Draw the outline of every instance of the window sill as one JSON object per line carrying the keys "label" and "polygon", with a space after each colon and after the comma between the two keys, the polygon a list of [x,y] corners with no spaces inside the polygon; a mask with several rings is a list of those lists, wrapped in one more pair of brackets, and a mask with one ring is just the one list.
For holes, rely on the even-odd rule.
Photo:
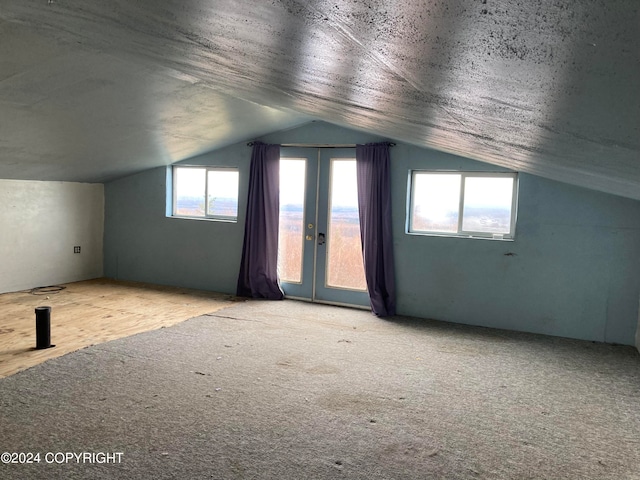
{"label": "window sill", "polygon": [[205,221],[212,222],[227,223],[231,223],[235,224],[238,223],[237,218],[233,219],[234,218],[226,218],[204,217],[181,216],[173,215],[168,215],[167,218],[176,219],[188,220]]}
{"label": "window sill", "polygon": [[415,236],[438,237],[450,238],[469,239],[486,240],[495,241],[512,242],[516,240],[512,237],[486,236],[463,234],[432,233],[422,232],[405,232],[405,234]]}

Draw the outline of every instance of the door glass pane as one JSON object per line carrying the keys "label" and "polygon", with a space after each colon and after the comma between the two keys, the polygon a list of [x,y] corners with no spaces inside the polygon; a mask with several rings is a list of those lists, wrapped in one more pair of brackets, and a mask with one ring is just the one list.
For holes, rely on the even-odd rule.
{"label": "door glass pane", "polygon": [[236,218],[238,206],[238,186],[239,174],[237,170],[208,170],[208,188],[207,215],[215,216]]}
{"label": "door glass pane", "polygon": [[174,168],[176,197],[175,208],[175,215],[196,216],[201,217],[205,217],[205,192],[206,168]]}
{"label": "door glass pane", "polygon": [[302,279],[303,246],[305,229],[304,220],[304,207],[306,172],[306,163],[304,159],[280,159],[280,201],[279,224],[278,261],[278,273],[281,281],[291,283],[301,283]]}
{"label": "door glass pane", "polygon": [[461,176],[457,174],[440,174],[414,173],[412,191],[413,196],[411,226],[411,231],[450,232],[458,232],[458,226]]}
{"label": "door glass pane", "polygon": [[361,290],[366,290],[366,285],[362,255],[357,198],[356,163],[355,159],[331,159],[331,166],[327,250],[327,272],[326,285],[332,287]]}
{"label": "door glass pane", "polygon": [[462,226],[463,231],[467,231],[509,234],[511,229],[511,215],[514,181],[513,177],[466,177],[465,181],[464,196],[463,221]]}

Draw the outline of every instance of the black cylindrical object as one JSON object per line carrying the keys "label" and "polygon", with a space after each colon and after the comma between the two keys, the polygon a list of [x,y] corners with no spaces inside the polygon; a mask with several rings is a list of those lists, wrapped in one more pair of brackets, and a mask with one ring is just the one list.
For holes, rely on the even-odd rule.
{"label": "black cylindrical object", "polygon": [[52,347],[50,336],[50,317],[51,307],[47,306],[42,306],[40,307],[36,307],[35,311],[36,317],[36,349],[44,349]]}

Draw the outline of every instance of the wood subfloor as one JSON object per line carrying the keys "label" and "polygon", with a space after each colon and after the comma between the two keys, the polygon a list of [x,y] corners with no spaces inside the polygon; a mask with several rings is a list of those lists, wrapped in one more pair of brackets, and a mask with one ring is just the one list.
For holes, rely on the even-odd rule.
{"label": "wood subfloor", "polygon": [[[193,317],[213,312],[239,301],[236,297],[219,293],[139,283],[117,281],[106,279],[98,279],[65,284],[65,288],[57,293],[37,294],[36,290],[0,294],[0,379],[48,360],[88,346],[176,324]],[[56,347],[36,350],[35,308],[39,306],[51,306],[51,343]]]}

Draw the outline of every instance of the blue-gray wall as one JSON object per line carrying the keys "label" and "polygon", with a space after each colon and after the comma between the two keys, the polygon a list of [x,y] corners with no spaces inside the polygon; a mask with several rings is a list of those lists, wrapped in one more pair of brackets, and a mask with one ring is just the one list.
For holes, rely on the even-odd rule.
{"label": "blue-gray wall", "polygon": [[[399,314],[583,339],[634,345],[638,319],[638,302],[640,294],[640,202],[593,191],[521,173],[516,238],[514,242],[409,235],[405,234],[407,176],[410,169],[451,169],[499,171],[496,167],[456,156],[399,143],[392,151],[392,180],[394,219],[394,242]],[[167,173],[165,168],[154,169],[105,184],[105,274],[114,278],[234,293],[241,253],[249,164],[251,149],[242,143],[191,159],[184,163],[239,167],[240,174],[239,223],[226,223],[169,218],[165,216]],[[365,143],[382,139],[324,123],[312,123],[296,129],[264,136],[262,140],[272,143]]]}

